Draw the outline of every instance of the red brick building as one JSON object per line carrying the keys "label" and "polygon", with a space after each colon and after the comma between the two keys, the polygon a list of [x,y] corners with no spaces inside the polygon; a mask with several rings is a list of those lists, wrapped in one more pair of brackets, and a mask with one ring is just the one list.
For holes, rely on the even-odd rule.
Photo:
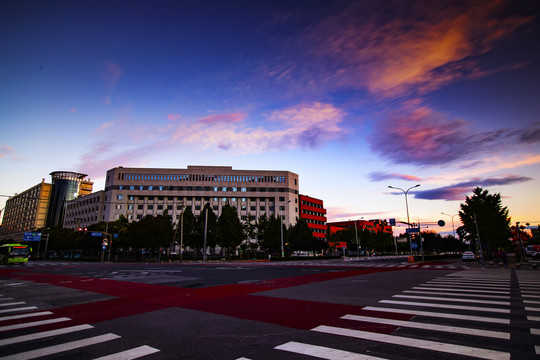
{"label": "red brick building", "polygon": [[392,234],[392,226],[388,225],[387,220],[347,220],[349,221],[331,222],[327,223],[329,233],[334,233],[340,230],[353,227],[356,225],[357,230],[367,230],[372,231],[376,233],[381,232],[386,232]]}
{"label": "red brick building", "polygon": [[308,226],[313,232],[313,236],[318,237],[316,238],[326,239],[327,224],[326,211],[323,205],[323,201],[306,195],[299,195],[300,209],[300,218],[304,219],[308,222]]}

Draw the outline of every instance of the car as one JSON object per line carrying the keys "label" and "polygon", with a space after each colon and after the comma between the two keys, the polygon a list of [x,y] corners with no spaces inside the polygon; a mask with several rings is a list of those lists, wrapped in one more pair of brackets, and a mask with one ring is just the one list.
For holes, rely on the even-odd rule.
{"label": "car", "polygon": [[475,254],[471,251],[464,251],[462,255],[462,260],[466,261],[471,260],[475,260],[476,258]]}
{"label": "car", "polygon": [[540,245],[530,245],[526,247],[525,252],[527,256],[530,256],[534,258],[539,257],[540,257]]}

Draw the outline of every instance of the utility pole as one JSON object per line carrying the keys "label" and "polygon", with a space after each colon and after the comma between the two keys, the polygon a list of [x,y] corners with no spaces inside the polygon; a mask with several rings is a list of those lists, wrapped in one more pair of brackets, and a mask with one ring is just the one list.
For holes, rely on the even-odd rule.
{"label": "utility pole", "polygon": [[207,240],[207,228],[208,212],[208,208],[206,208],[205,215],[205,222],[204,231],[204,235],[203,248],[204,246],[203,261],[206,262],[207,260],[206,248]]}

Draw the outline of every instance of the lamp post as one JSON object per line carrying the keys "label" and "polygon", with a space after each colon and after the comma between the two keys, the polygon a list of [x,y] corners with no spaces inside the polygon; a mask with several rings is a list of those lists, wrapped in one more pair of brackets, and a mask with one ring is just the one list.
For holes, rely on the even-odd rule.
{"label": "lamp post", "polygon": [[180,246],[180,262],[184,261],[183,260],[183,217],[184,209],[183,204],[184,206],[184,201],[182,200],[180,201],[181,211],[181,223]]}
{"label": "lamp post", "polygon": [[441,214],[446,215],[451,217],[452,221],[453,235],[455,239],[455,235],[454,222],[453,217],[459,215],[459,214],[452,215],[441,212]]}
{"label": "lamp post", "polygon": [[[279,208],[280,227],[281,233],[280,231],[281,243],[281,248],[282,260],[284,257],[284,250],[283,233],[283,228],[281,210],[281,205]],[[292,201],[290,200],[285,203],[286,205]],[[285,205],[282,206],[285,207]]]}
{"label": "lamp post", "polygon": [[[404,193],[405,197],[406,205],[407,218],[407,222],[410,229],[410,222],[409,213],[407,196],[408,192],[412,189],[420,186],[420,184],[418,184],[410,188],[406,190],[396,187],[390,186],[387,187],[390,188],[400,190]],[[408,232],[408,236],[410,244],[411,256],[412,254],[412,244],[410,232],[409,234]]]}
{"label": "lamp post", "polygon": [[[359,249],[360,249],[358,236],[357,231],[357,221],[359,220],[352,220],[354,221],[355,233],[355,237],[357,245],[357,257],[361,256],[360,255]],[[364,218],[362,216],[362,218],[360,220]]]}

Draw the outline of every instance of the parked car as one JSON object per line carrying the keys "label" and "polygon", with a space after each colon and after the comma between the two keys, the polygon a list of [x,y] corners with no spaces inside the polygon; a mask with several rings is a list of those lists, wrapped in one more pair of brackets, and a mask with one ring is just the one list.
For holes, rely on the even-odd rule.
{"label": "parked car", "polygon": [[526,247],[525,252],[527,256],[535,257],[540,257],[540,245],[530,245]]}
{"label": "parked car", "polygon": [[476,258],[475,254],[471,251],[464,251],[462,255],[462,260],[467,261],[476,260]]}

